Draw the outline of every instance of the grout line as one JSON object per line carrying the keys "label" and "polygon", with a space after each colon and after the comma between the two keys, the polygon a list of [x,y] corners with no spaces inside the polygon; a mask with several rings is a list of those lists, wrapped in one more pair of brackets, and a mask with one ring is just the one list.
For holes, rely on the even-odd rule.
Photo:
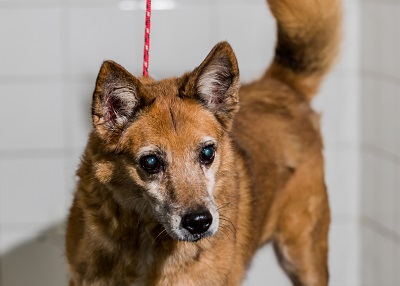
{"label": "grout line", "polygon": [[76,1],[60,0],[56,1],[52,0],[47,0],[25,1],[12,1],[0,1],[0,9],[32,9],[55,8],[64,8],[68,5],[68,8],[88,8],[109,7],[113,7],[118,8],[117,1],[102,0],[104,1]]}
{"label": "grout line", "polygon": [[[338,66],[334,68],[327,74],[326,78],[333,77],[331,76],[338,77],[342,77],[347,78],[352,75],[355,77],[353,78],[359,78],[360,70],[357,66],[357,68],[352,68],[340,67]],[[326,81],[325,79],[324,81]]]}
{"label": "grout line", "polygon": [[33,75],[18,75],[4,76],[0,76],[0,84],[21,84],[21,81],[23,84],[40,83],[57,83],[62,82],[65,78],[65,76],[59,74],[37,75],[31,74]]}
{"label": "grout line", "polygon": [[383,225],[379,222],[374,219],[369,217],[366,215],[362,215],[361,219],[361,223],[362,225],[367,227],[381,235],[395,243],[395,244],[400,245],[400,234],[393,230]]}
{"label": "grout line", "polygon": [[344,151],[348,152],[349,151],[353,152],[357,152],[360,150],[361,146],[360,142],[352,141],[347,141],[341,140],[343,141],[335,140],[324,140],[324,145],[323,152],[332,151]]}
{"label": "grout line", "polygon": [[0,9],[37,9],[50,8],[48,9],[57,8],[62,8],[63,4],[62,0],[57,1],[47,0],[48,1],[44,0],[38,1],[40,0],[34,1],[17,1],[13,0],[15,1],[0,1]]}
{"label": "grout line", "polygon": [[378,5],[383,4],[399,4],[398,0],[377,0],[379,1],[375,0],[355,0],[357,1],[361,4],[366,3],[370,3]]}
{"label": "grout line", "polygon": [[[15,1],[10,0],[6,1],[0,1],[0,9],[25,9],[48,8],[60,8],[67,4],[71,8],[96,8],[113,7],[118,10],[118,3],[123,0],[116,1],[102,0],[93,1],[71,0],[62,0],[54,1],[48,0],[26,1]],[[183,1],[175,1],[177,5],[171,10],[197,9],[199,7],[209,7],[215,5],[213,1],[209,0],[210,1],[194,1],[188,4]],[[259,3],[249,3],[245,6],[259,6]],[[242,3],[237,3],[237,6],[242,7],[244,2],[243,0]],[[143,11],[143,7],[138,9],[134,9],[133,11]],[[137,2],[137,0],[131,0],[129,1]],[[160,10],[164,12],[164,10]]]}
{"label": "grout line", "polygon": [[[67,60],[65,72],[60,74],[45,74],[39,75],[35,74],[13,75],[0,75],[0,84],[14,84],[16,83],[21,84],[21,82],[26,83],[51,83],[58,82],[56,83],[65,82],[69,83],[72,82],[91,82],[94,84],[97,74],[97,70],[92,73],[84,73],[80,74],[71,72],[71,67],[69,67],[69,61]],[[160,78],[175,76],[183,73],[187,70],[174,70],[171,69],[167,70],[156,70],[152,71],[156,74],[159,74]],[[333,71],[327,77],[347,77],[352,74],[357,70],[347,69],[337,69]],[[264,72],[268,68],[268,64],[267,66],[261,70],[249,70],[243,69],[242,74],[250,73],[254,78],[254,74],[259,73],[254,79],[243,82],[246,84],[258,79]],[[139,69],[137,72],[132,74],[140,74]],[[69,53],[67,51],[68,55],[69,58]],[[64,45],[66,43],[63,41]],[[399,81],[400,84],[400,78]]]}
{"label": "grout line", "polygon": [[36,149],[4,150],[0,150],[0,158],[3,159],[38,159],[61,158],[70,158],[70,154],[75,154],[75,151],[83,149],[83,148],[40,148]]}
{"label": "grout line", "polygon": [[383,158],[388,161],[397,165],[400,165],[400,155],[393,153],[389,151],[384,150],[379,147],[369,143],[363,142],[361,142],[361,151],[363,151],[370,152]]}
{"label": "grout line", "polygon": [[380,72],[376,71],[361,69],[361,76],[376,78],[383,80],[390,83],[394,83],[400,85],[400,78],[396,76]]}
{"label": "grout line", "polygon": [[28,75],[18,75],[4,76],[0,76],[0,84],[25,84],[46,83],[46,84],[53,83],[61,83],[84,82],[93,82],[93,86],[96,78],[96,73],[90,74],[84,74],[80,75],[76,74],[65,74],[52,74],[34,75],[36,74]]}
{"label": "grout line", "polygon": [[[21,82],[26,83],[53,83],[55,82],[60,83],[64,82],[68,83],[75,82],[90,82],[94,84],[97,74],[97,70],[92,73],[85,73],[79,74],[71,72],[71,67],[69,67],[69,62],[67,58],[67,63],[65,63],[65,58],[63,64],[66,70],[61,74],[45,74],[39,75],[35,74],[15,75],[0,75],[0,84],[14,84],[16,83],[21,84]],[[349,69],[337,69],[332,72],[328,77],[348,77],[350,73],[354,74],[355,70]],[[175,76],[186,71],[170,70],[154,70],[153,72],[160,75],[161,78]],[[243,82],[246,84],[253,81],[258,79],[264,72],[268,65],[260,71],[258,70],[249,70],[243,69],[244,75],[246,71],[250,74],[260,73],[258,76],[252,80]],[[69,57],[69,52],[63,56]],[[141,72],[137,71],[138,75]],[[63,41],[64,45],[66,43]],[[399,81],[400,84],[400,78]]]}
{"label": "grout line", "polygon": [[354,224],[359,225],[360,223],[360,219],[358,214],[353,214],[337,213],[331,212],[331,225],[346,224]]}

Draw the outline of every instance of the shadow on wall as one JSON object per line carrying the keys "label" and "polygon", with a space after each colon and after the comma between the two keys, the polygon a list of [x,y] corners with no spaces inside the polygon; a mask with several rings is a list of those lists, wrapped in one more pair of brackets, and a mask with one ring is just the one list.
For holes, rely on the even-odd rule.
{"label": "shadow on wall", "polygon": [[35,286],[68,285],[68,275],[66,261],[64,254],[64,244],[65,222],[53,225],[39,234],[34,238],[26,242],[15,247],[1,255],[0,259],[1,265],[0,280],[0,284],[4,286],[24,285]]}

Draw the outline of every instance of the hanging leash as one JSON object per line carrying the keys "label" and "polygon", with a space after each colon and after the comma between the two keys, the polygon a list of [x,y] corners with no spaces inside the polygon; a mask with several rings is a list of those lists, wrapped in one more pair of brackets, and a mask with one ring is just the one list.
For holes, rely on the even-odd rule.
{"label": "hanging leash", "polygon": [[147,0],[146,3],[146,8],[145,27],[145,33],[144,50],[144,54],[143,71],[143,75],[144,77],[148,77],[149,56],[150,40],[150,27],[151,7],[151,0]]}

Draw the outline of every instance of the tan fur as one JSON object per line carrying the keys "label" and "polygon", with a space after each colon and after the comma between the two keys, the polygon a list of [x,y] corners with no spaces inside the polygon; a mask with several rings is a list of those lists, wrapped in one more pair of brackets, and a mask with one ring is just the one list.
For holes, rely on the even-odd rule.
{"label": "tan fur", "polygon": [[[329,207],[324,181],[322,146],[317,115],[308,104],[336,55],[339,38],[340,4],[338,0],[268,0],[271,9],[278,22],[278,40],[275,59],[261,80],[239,88],[239,71],[233,51],[227,42],[218,44],[199,67],[179,78],[154,81],[148,78],[137,79],[120,66],[110,61],[104,62],[97,79],[92,108],[93,128],[77,174],[79,179],[69,218],[66,242],[66,251],[71,274],[70,285],[239,285],[256,250],[270,240],[273,244],[280,263],[295,285],[322,286],[328,283],[327,253],[328,249]],[[184,216],[199,210],[207,209],[213,218],[211,225],[201,235],[193,234],[183,227]],[[148,155],[157,157],[161,167],[148,171],[142,160]],[[202,152],[209,145],[216,150],[212,162],[205,162]]]}

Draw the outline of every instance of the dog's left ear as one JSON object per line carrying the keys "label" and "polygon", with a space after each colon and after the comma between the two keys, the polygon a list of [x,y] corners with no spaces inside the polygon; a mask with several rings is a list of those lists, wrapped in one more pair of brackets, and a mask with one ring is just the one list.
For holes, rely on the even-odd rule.
{"label": "dog's left ear", "polygon": [[237,60],[231,46],[226,42],[221,42],[215,46],[200,66],[191,73],[186,75],[182,79],[184,82],[180,92],[183,97],[195,98],[214,114],[226,130],[230,130],[234,116],[239,108],[239,98],[238,94],[239,86],[239,72]]}
{"label": "dog's left ear", "polygon": [[111,150],[115,147],[123,131],[129,124],[133,120],[135,115],[147,104],[147,99],[140,90],[142,85],[138,79],[133,76],[121,66],[112,61],[105,61],[101,67],[96,82],[95,90],[93,94],[92,109],[92,119],[94,131],[107,145]]}

